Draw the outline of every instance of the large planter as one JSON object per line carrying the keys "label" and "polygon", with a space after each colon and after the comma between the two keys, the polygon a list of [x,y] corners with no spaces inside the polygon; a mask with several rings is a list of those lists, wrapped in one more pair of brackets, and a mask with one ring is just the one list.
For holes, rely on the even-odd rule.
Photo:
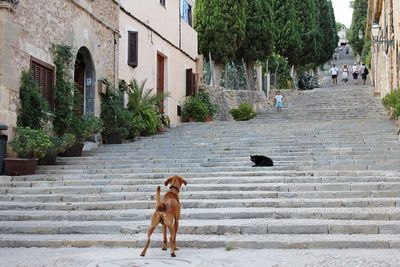
{"label": "large planter", "polygon": [[55,165],[56,163],[56,159],[57,155],[55,154],[49,154],[51,155],[46,155],[46,157],[42,158],[39,159],[38,165]]}
{"label": "large planter", "polygon": [[108,144],[121,144],[122,142],[122,136],[118,133],[112,133],[105,136],[105,143]]}
{"label": "large planter", "polygon": [[78,157],[82,156],[82,152],[84,145],[83,143],[77,143],[72,146],[64,152],[59,154],[59,156],[64,157]]}
{"label": "large planter", "polygon": [[6,158],[4,159],[5,163],[5,171],[6,175],[14,176],[23,175],[27,175],[34,174],[38,162],[38,158],[23,159],[17,158]]}

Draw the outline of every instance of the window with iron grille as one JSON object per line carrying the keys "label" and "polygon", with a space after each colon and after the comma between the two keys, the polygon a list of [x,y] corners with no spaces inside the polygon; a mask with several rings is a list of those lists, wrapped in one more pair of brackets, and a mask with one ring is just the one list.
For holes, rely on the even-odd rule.
{"label": "window with iron grille", "polygon": [[37,59],[33,58],[31,58],[31,73],[32,77],[34,80],[38,85],[41,91],[42,96],[48,101],[49,106],[53,111],[54,109],[54,67]]}

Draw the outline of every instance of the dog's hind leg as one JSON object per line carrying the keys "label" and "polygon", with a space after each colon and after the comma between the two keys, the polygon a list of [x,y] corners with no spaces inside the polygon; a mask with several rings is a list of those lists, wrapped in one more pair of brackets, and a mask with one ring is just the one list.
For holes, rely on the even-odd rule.
{"label": "dog's hind leg", "polygon": [[167,250],[167,227],[164,223],[163,228],[163,243],[162,250]]}
{"label": "dog's hind leg", "polygon": [[168,228],[170,232],[170,243],[171,257],[176,257],[175,250],[176,243],[175,242],[175,229],[174,225],[170,224],[169,223]]}
{"label": "dog's hind leg", "polygon": [[150,238],[155,228],[156,228],[160,221],[160,214],[158,213],[154,213],[151,219],[151,223],[147,232],[147,240],[143,250],[140,256],[145,256],[147,250],[150,244]]}

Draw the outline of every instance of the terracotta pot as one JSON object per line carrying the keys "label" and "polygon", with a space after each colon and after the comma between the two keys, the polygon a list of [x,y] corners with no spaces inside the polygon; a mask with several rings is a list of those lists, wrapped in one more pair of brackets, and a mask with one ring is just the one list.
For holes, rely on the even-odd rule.
{"label": "terracotta pot", "polygon": [[213,117],[212,116],[208,116],[205,121],[206,122],[212,122],[213,121]]}
{"label": "terracotta pot", "polygon": [[45,156],[47,157],[41,158],[39,160],[38,165],[55,165],[56,163],[56,159],[57,155],[56,154],[52,154],[50,155]]}
{"label": "terracotta pot", "polygon": [[118,133],[113,133],[106,135],[105,142],[107,144],[121,144],[122,142],[122,136]]}
{"label": "terracotta pot", "polygon": [[78,157],[82,156],[82,152],[84,145],[83,143],[77,143],[72,146],[63,153],[60,153],[59,156],[64,157]]}
{"label": "terracotta pot", "polygon": [[6,158],[4,159],[5,163],[5,172],[6,174],[11,176],[26,175],[34,174],[38,162],[38,158],[21,159],[19,158]]}

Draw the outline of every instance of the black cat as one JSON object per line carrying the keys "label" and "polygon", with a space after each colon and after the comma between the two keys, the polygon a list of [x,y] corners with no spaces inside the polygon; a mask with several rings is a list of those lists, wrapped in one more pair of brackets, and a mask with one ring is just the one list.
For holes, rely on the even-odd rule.
{"label": "black cat", "polygon": [[259,155],[250,155],[250,160],[256,164],[251,167],[262,167],[273,166],[273,160],[270,158],[265,156]]}

